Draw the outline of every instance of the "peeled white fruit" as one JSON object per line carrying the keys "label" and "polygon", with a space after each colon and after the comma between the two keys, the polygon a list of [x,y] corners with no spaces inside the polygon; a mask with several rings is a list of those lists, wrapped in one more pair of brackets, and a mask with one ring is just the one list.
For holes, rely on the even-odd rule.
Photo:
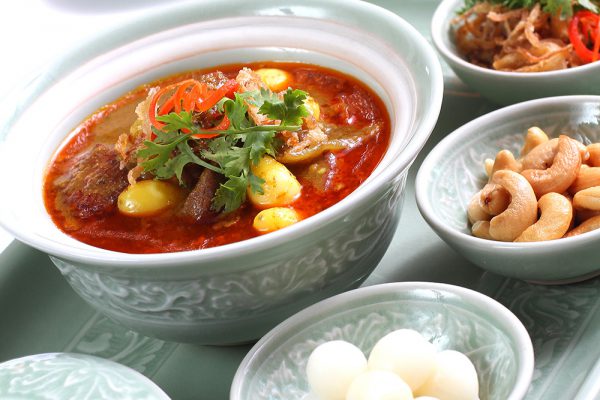
{"label": "peeled white fruit", "polygon": [[437,354],[436,359],[436,370],[423,385],[419,388],[415,394],[421,396],[431,396],[443,400],[477,400],[479,391],[477,374],[474,366],[467,356],[457,351],[451,350],[445,350]]}
{"label": "peeled white fruit", "polygon": [[392,372],[386,371],[367,371],[358,376],[351,384],[345,400],[413,400],[412,392],[409,386],[397,375]]}
{"label": "peeled white fruit", "polygon": [[368,366],[369,370],[384,370],[393,372],[402,378],[409,386],[414,391],[422,385],[434,371],[436,351],[433,345],[426,340],[419,332],[409,329],[401,329],[389,333],[378,341],[371,352],[368,361]]}
{"label": "peeled white fruit", "polygon": [[308,381],[313,391],[320,400],[345,400],[348,389],[355,378],[359,375],[367,370],[367,361],[362,351],[357,347],[350,343],[339,340],[324,343],[317,347],[311,354],[308,360],[307,367],[307,373]]}

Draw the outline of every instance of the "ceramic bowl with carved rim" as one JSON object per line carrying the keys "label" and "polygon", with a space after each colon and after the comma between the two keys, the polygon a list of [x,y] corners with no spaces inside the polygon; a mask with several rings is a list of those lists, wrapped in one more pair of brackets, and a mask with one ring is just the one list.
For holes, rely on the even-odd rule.
{"label": "ceramic bowl with carved rim", "polygon": [[542,128],[550,137],[557,137],[561,134],[568,135],[587,144],[600,141],[600,96],[564,96],[530,101],[503,108],[473,120],[450,134],[430,152],[420,167],[416,180],[416,196],[418,208],[426,221],[444,241],[467,259],[482,268],[498,274],[540,283],[567,283],[586,279],[599,274],[598,246],[600,242],[600,230],[573,237],[541,242],[501,242],[477,238],[471,235],[466,209],[471,197],[488,182],[483,163],[486,158],[494,158],[498,151],[506,148],[518,157],[528,128],[535,126]]}
{"label": "ceramic bowl with carved rim", "polygon": [[[0,223],[18,239],[48,254],[75,291],[100,311],[131,329],[168,340],[213,344],[232,344],[254,340],[293,313],[322,299],[356,287],[370,274],[386,251],[396,227],[408,169],[432,131],[440,111],[443,88],[441,66],[433,49],[414,28],[394,13],[360,1],[270,0],[258,2],[210,0],[199,3],[188,2],[171,4],[139,17],[134,23],[104,35],[61,58],[34,82],[11,121],[5,122],[0,161],[2,171],[11,171],[18,164],[20,173],[3,176],[4,186],[12,188],[0,197]],[[278,232],[236,243],[202,250],[163,254],[123,254],[92,247],[63,234],[52,222],[44,207],[41,188],[46,164],[69,131],[94,110],[143,83],[186,70],[262,60],[312,63],[342,71],[368,84],[382,99],[390,115],[392,136],[384,158],[367,181],[345,199],[325,211]]]}
{"label": "ceramic bowl with carved rim", "polygon": [[581,94],[600,95],[600,63],[596,62],[574,68],[552,71],[528,73],[499,71],[478,66],[465,60],[456,48],[451,21],[457,16],[457,12],[464,7],[465,0],[443,0],[437,8],[431,21],[431,32],[434,45],[445,61],[464,82],[487,98],[497,103],[506,105],[528,100],[544,97]]}
{"label": "ceramic bowl with carved rim", "polygon": [[168,396],[153,382],[135,370],[115,362],[101,358],[87,355],[71,353],[49,353],[28,356],[0,363],[0,399],[21,399],[74,400],[88,399],[103,400],[169,400]]}
{"label": "ceramic bowl with carved rim", "polygon": [[520,321],[504,306],[483,294],[457,286],[427,282],[405,282],[376,285],[354,290],[317,303],[283,322],[262,338],[245,357],[235,375],[230,393],[230,400],[262,400],[273,399],[300,400],[308,398],[310,391],[306,376],[307,358],[318,345],[331,340],[345,340],[359,347],[367,356],[377,341],[387,333],[404,328],[417,330],[439,350],[451,349],[463,352],[474,364],[478,374],[480,400],[518,400],[524,397],[531,381],[534,363],[533,347],[529,335]]}

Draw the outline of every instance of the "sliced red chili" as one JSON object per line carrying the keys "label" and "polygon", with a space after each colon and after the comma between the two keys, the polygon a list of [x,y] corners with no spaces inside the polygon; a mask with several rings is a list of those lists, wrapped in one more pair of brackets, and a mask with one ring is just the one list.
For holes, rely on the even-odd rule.
{"label": "sliced red chili", "polygon": [[[226,115],[225,115],[219,124],[213,127],[214,128],[205,129],[205,131],[215,131],[226,130],[230,125],[230,121]],[[191,135],[195,138],[200,139],[208,139],[216,137],[220,135],[219,133],[209,134],[211,133],[199,133],[201,134]]]}
{"label": "sliced red chili", "polygon": [[169,85],[163,88],[158,91],[155,94],[152,98],[149,105],[149,118],[152,125],[158,129],[162,128],[165,124],[156,120],[156,114],[157,116],[156,110],[157,104],[161,97],[175,86],[173,85]]}
{"label": "sliced red chili", "polygon": [[[228,81],[216,90],[209,90],[205,84],[193,79],[189,79],[184,81],[161,88],[153,97],[150,102],[149,109],[149,118],[152,125],[157,129],[161,129],[165,124],[156,119],[157,115],[163,115],[173,112],[179,113],[183,110],[189,112],[194,111],[203,112],[207,111],[215,105],[223,98],[227,96],[232,96],[239,85],[236,81],[232,79]],[[224,130],[229,127],[230,121],[225,115],[221,122],[216,126],[208,130]],[[161,98],[169,91],[174,89],[173,94],[161,105],[157,112],[157,106]],[[211,138],[220,135],[216,133],[214,134],[198,134],[193,136],[197,138]]]}
{"label": "sliced red chili", "polygon": [[232,78],[220,87],[212,92],[196,106],[196,110],[200,112],[204,112],[208,110],[218,103],[221,99],[230,95],[237,90],[239,85],[237,81]]}
{"label": "sliced red chili", "polygon": [[583,10],[574,14],[569,26],[569,38],[575,52],[583,63],[590,63],[600,59],[600,16],[591,12],[592,11]]}
{"label": "sliced red chili", "polygon": [[182,104],[182,108],[187,111],[189,111],[193,110],[198,99],[200,95],[200,90],[198,85],[194,85],[189,92],[187,96],[183,99]]}
{"label": "sliced red chili", "polygon": [[593,62],[597,61],[599,57],[600,47],[600,24],[597,24],[596,29],[596,31],[594,37],[594,46],[592,51],[593,53],[592,60]]}

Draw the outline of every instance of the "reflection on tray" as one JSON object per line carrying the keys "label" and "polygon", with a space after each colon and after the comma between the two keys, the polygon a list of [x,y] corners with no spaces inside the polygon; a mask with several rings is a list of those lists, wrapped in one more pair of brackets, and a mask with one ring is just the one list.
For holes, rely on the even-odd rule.
{"label": "reflection on tray", "polygon": [[175,348],[177,344],[143,336],[124,327],[112,321],[97,312],[89,320],[66,347],[63,351],[87,354],[109,359],[131,367],[148,376],[153,376]]}
{"label": "reflection on tray", "polygon": [[506,279],[494,297],[513,311],[526,327],[532,339],[536,359],[533,379],[527,399],[574,399],[586,382],[598,381],[598,371],[591,371],[597,362],[600,350],[598,346],[600,339],[600,278],[578,284],[554,286],[539,286],[512,279]]}

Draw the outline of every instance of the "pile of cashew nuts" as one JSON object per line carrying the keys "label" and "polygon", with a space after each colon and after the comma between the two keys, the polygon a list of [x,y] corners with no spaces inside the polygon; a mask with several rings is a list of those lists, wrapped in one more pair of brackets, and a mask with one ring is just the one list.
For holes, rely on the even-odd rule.
{"label": "pile of cashew nuts", "polygon": [[487,184],[472,197],[467,210],[472,232],[475,237],[501,241],[525,242],[550,240],[578,235],[600,228],[600,143],[586,145],[565,135],[551,139],[539,127],[533,127],[528,130],[519,160],[508,150],[499,151],[494,160],[490,159],[485,160],[485,169],[489,179]]}

